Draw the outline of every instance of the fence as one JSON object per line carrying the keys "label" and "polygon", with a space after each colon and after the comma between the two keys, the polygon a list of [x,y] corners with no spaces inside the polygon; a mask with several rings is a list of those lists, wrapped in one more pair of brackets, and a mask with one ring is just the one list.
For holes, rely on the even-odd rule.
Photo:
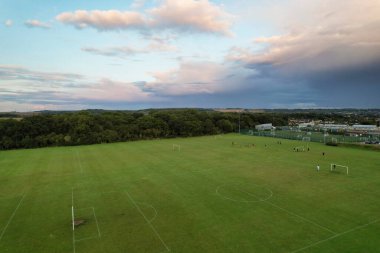
{"label": "fence", "polygon": [[357,143],[369,141],[379,141],[379,136],[372,135],[362,136],[350,136],[333,134],[329,133],[325,134],[324,132],[311,132],[299,130],[286,130],[264,131],[259,131],[246,129],[241,131],[241,134],[247,135],[268,137],[272,137],[286,139],[297,140],[301,140],[299,141],[305,140],[314,142],[329,143],[327,142],[340,143]]}

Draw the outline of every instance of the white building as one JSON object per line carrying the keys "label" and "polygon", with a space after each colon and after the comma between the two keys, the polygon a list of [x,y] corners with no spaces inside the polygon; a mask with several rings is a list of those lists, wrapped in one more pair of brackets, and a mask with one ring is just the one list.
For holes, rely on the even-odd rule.
{"label": "white building", "polygon": [[377,130],[377,126],[375,125],[354,125],[351,127],[355,130],[361,130],[368,131]]}
{"label": "white building", "polygon": [[267,130],[271,130],[276,128],[274,127],[273,127],[272,123],[268,123],[266,124],[256,125],[255,128],[256,130],[260,131]]}
{"label": "white building", "polygon": [[320,125],[323,129],[330,130],[345,130],[349,128],[349,126],[345,124],[322,124],[324,125]]}
{"label": "white building", "polygon": [[315,122],[313,121],[309,122],[307,122],[298,124],[299,129],[300,128],[304,128],[311,127],[315,126]]}

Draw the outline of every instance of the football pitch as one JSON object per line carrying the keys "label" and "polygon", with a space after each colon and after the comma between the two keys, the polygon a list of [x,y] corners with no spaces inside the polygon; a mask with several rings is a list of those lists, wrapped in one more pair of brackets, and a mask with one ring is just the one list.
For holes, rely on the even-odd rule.
{"label": "football pitch", "polygon": [[[7,151],[0,152],[0,252],[57,253],[106,253],[223,252],[282,252],[286,253],[305,252],[380,252],[380,152],[349,148],[331,147],[316,143],[229,134],[230,135],[170,139],[84,146]],[[330,171],[331,163],[349,167],[349,174],[339,166],[334,171]],[[304,147],[305,152],[294,152],[295,147]]]}

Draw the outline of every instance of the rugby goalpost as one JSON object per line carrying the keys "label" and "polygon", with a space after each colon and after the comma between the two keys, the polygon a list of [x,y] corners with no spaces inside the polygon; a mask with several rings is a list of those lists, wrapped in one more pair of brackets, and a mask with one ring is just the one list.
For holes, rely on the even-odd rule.
{"label": "rugby goalpost", "polygon": [[74,206],[72,206],[72,229],[74,232],[75,228],[75,219],[74,216],[75,218],[74,213]]}
{"label": "rugby goalpost", "polygon": [[172,146],[172,150],[175,151],[181,151],[181,146],[177,144],[173,144]]}
{"label": "rugby goalpost", "polygon": [[349,167],[344,165],[342,165],[331,163],[330,166],[330,170],[331,172],[337,168],[338,167],[346,169],[346,173],[348,176],[349,172]]}

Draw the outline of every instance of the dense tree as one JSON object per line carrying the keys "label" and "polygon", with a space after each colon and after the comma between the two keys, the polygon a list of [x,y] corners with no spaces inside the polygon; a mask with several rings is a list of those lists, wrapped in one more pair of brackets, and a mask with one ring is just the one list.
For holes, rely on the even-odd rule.
{"label": "dense tree", "polygon": [[168,138],[180,136],[185,137],[207,135],[222,133],[237,132],[240,123],[241,129],[252,129],[255,125],[270,122],[277,126],[287,125],[290,118],[305,119],[322,119],[329,121],[333,119],[337,122],[364,123],[373,123],[374,119],[361,115],[354,117],[333,113],[312,112],[304,113],[299,112],[293,113],[278,112],[260,113],[224,113],[212,111],[189,109],[169,109],[165,110],[150,110],[134,112],[108,111],[101,111],[97,110],[61,113],[47,113],[26,117],[21,120],[0,119],[0,149],[32,148],[50,146],[76,145],[138,140],[143,139]]}

